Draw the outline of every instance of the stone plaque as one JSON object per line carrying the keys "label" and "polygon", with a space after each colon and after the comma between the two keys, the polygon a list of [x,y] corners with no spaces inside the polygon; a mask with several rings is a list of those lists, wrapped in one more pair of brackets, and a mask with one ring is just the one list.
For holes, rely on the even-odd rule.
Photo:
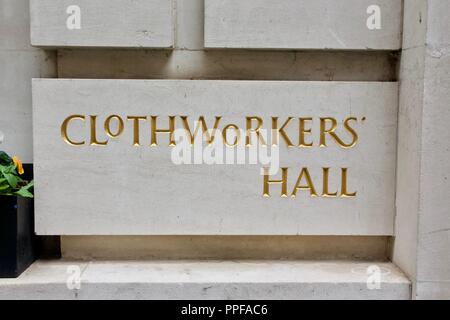
{"label": "stone plaque", "polygon": [[41,0],[30,0],[31,24],[31,42],[33,46],[54,47],[114,47],[157,48],[169,48],[173,46],[174,36],[172,0]]}
{"label": "stone plaque", "polygon": [[401,44],[402,0],[277,0],[205,0],[205,47],[212,48],[244,48],[267,49],[357,49],[398,50]]}
{"label": "stone plaque", "polygon": [[393,235],[398,85],[393,82],[214,81],[196,80],[105,80],[35,79],[33,83],[33,110],[36,211],[36,229],[38,234],[85,235],[195,235]]}

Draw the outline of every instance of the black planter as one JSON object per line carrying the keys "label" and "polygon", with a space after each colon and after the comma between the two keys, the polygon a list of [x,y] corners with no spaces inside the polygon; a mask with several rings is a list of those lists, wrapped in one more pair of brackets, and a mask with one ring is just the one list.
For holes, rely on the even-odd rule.
{"label": "black planter", "polygon": [[[34,200],[26,198],[9,196],[0,196],[0,278],[14,278],[19,276],[36,258],[36,237],[34,231]],[[32,169],[27,172],[32,175]]]}

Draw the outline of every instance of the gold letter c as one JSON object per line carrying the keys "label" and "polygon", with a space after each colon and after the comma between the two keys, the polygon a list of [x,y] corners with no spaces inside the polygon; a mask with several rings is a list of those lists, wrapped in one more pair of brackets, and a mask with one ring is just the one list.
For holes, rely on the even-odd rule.
{"label": "gold letter c", "polygon": [[67,130],[69,124],[72,120],[76,119],[80,120],[85,121],[85,116],[81,115],[74,115],[67,117],[64,121],[61,126],[61,135],[63,139],[67,144],[77,146],[86,144],[84,143],[86,142],[75,142],[73,141],[68,137]]}

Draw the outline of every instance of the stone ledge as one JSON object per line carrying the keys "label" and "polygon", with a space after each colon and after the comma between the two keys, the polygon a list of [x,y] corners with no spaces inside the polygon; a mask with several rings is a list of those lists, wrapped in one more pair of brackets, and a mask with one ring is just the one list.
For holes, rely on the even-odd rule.
{"label": "stone ledge", "polygon": [[[93,261],[89,262],[56,260],[54,261],[37,261],[23,274],[17,279],[0,279],[0,299],[410,299],[410,282],[402,272],[393,264],[376,262],[372,263],[333,261],[320,262],[316,261]],[[381,269],[381,280],[380,289],[369,290],[366,283],[367,279],[366,268],[373,264]],[[73,265],[78,266],[81,273],[81,286],[79,290],[69,290],[66,283],[69,276],[68,267]]]}

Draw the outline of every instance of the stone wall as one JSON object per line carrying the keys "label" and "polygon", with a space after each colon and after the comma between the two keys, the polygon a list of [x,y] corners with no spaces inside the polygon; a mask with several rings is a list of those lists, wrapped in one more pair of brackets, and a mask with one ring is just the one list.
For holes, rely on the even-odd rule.
{"label": "stone wall", "polygon": [[[329,31],[324,37],[332,35],[330,46],[313,37],[305,48],[298,44],[286,47],[282,42],[263,41],[259,48],[256,42],[249,44],[247,39],[232,43],[217,36],[218,25],[206,33],[204,25],[205,12],[211,12],[207,19],[213,18],[218,12],[204,9],[209,0],[174,0],[173,7],[174,28],[173,49],[129,48],[80,48],[69,42],[60,46],[52,44],[56,37],[45,42],[37,35],[35,44],[43,46],[42,49],[30,47],[29,8],[27,0],[3,0],[0,5],[0,131],[4,136],[3,149],[10,153],[19,155],[26,162],[33,162],[32,131],[31,78],[148,79],[271,80],[382,82],[400,81],[400,91],[398,135],[396,211],[394,235],[309,236],[96,236],[61,235],[63,257],[70,259],[334,259],[378,261],[393,260],[413,281],[413,298],[450,298],[450,224],[448,186],[450,131],[447,124],[450,116],[447,100],[450,89],[449,39],[448,34],[450,5],[447,0],[403,0],[403,36],[401,53],[394,36],[387,48],[379,45],[371,47],[354,40],[364,39],[364,33],[355,35],[349,40],[339,34],[355,27],[349,16],[325,0],[317,1],[319,13],[327,5],[343,16],[344,29],[336,29],[331,20],[323,20]],[[395,15],[386,22],[395,29],[402,23]],[[208,46],[216,49],[205,49],[205,33]],[[289,23],[289,11],[283,21]],[[171,47],[167,43],[159,47]]]}

